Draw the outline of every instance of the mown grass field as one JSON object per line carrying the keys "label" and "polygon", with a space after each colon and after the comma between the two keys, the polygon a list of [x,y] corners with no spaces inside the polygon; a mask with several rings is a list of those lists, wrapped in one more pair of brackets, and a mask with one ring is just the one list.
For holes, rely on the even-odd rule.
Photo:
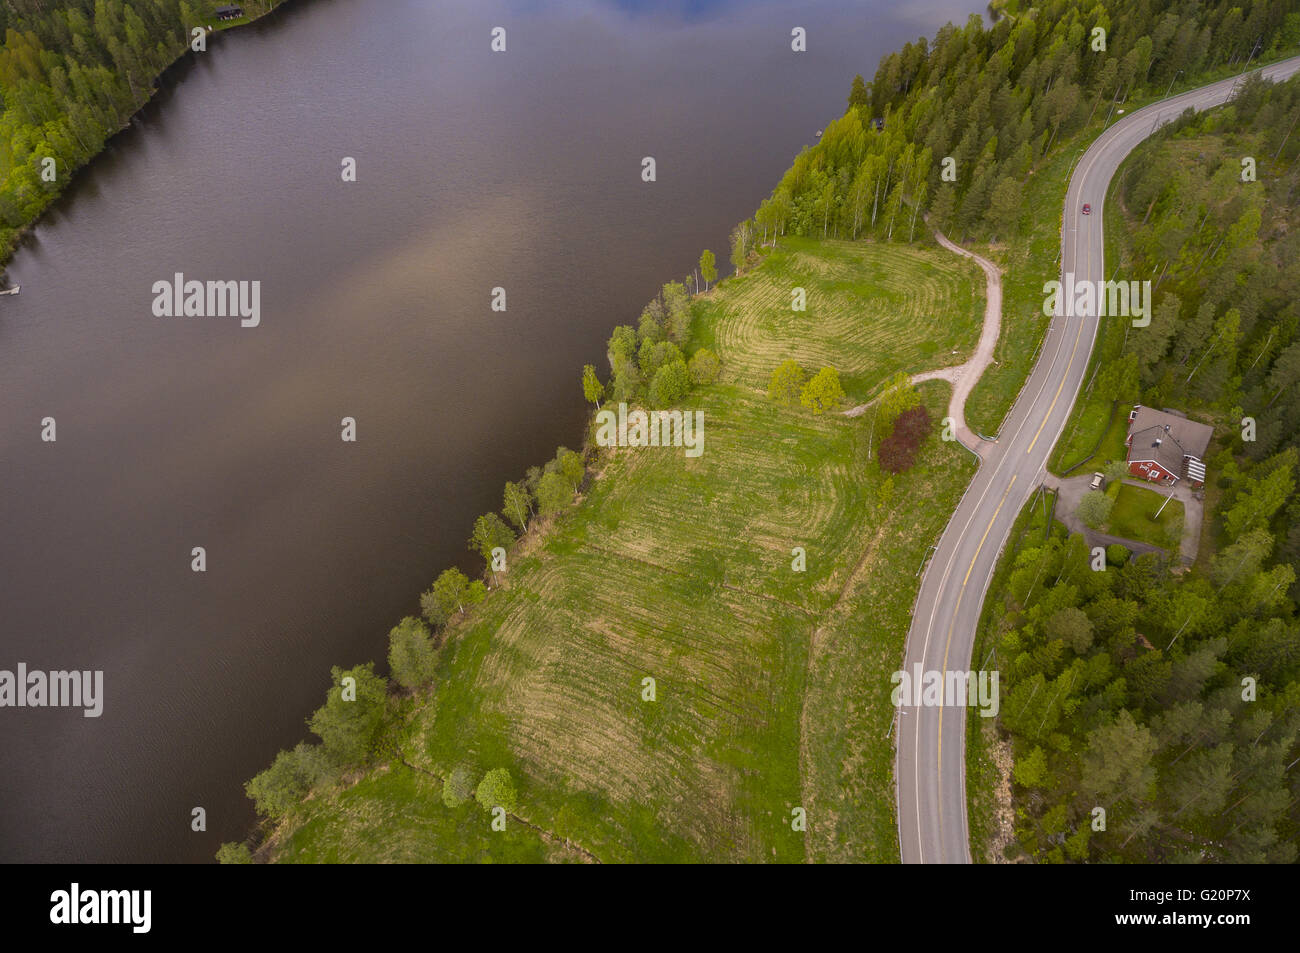
{"label": "mown grass field", "polygon": [[[764,395],[767,375],[787,355],[859,370],[861,381],[876,379],[975,336],[926,322],[870,310],[881,298],[865,294],[860,320],[873,330],[857,335],[848,327],[852,291],[837,291],[843,316],[782,324],[761,303],[793,279],[811,289],[809,311],[831,282],[853,288],[851,262],[868,262],[864,284],[898,252],[909,269],[928,263],[941,275],[945,252],[808,242],[785,245],[744,277],[724,282],[699,309],[695,343],[723,342],[724,378],[687,396],[682,408],[705,411],[704,453],[689,459],[679,447],[606,450],[582,501],[536,539],[517,547],[503,585],[449,634],[432,699],[412,715],[400,737],[400,756],[351,788],[298,807],[277,836],[279,860],[322,860],[881,861],[896,859],[889,676],[899,665],[921,566],[975,469],[971,454],[932,437],[913,471],[886,480],[870,455],[867,420],[777,406]],[[508,766],[520,786],[519,805],[504,834],[489,831],[489,817],[472,804],[453,811],[442,806],[439,780],[461,763],[482,771]],[[924,292],[925,310],[963,324],[981,309],[963,264],[946,300],[937,277]],[[947,405],[948,384],[933,381],[920,392],[936,419]],[[740,349],[762,327],[763,359]],[[807,810],[807,832],[791,829],[795,807]],[[806,552],[806,572],[791,569],[796,546]],[[646,678],[654,678],[655,701],[643,700]],[[753,321],[750,307],[772,322]]]}
{"label": "mown grass field", "polygon": [[[1184,524],[1184,505],[1179,499],[1170,500],[1164,505],[1168,494],[1124,483],[1120,484],[1105,531],[1114,535],[1177,551]],[[1155,512],[1160,512],[1159,520],[1154,519]]]}
{"label": "mown grass field", "polygon": [[[697,312],[702,314],[698,342],[715,350],[722,358],[728,380],[764,389],[772,369],[786,358],[795,358],[809,373],[826,364],[838,368],[845,391],[855,398],[869,398],[885,378],[900,370],[912,372],[964,363],[978,340],[984,307],[983,274],[973,262],[933,247],[919,247],[791,237],[780,238],[777,248],[766,254],[763,266],[728,281],[725,292],[697,298]],[[806,311],[792,311],[792,293],[797,286],[806,289]]]}
{"label": "mown grass field", "polygon": [[471,802],[449,810],[440,799],[440,781],[395,761],[367,775],[353,786],[329,792],[324,803],[315,802],[303,823],[277,858],[283,862],[344,863],[418,863],[431,861],[540,863],[545,862],[583,862],[583,855],[560,840],[521,824],[508,824],[505,831],[495,832],[482,822],[484,815],[476,804]]}

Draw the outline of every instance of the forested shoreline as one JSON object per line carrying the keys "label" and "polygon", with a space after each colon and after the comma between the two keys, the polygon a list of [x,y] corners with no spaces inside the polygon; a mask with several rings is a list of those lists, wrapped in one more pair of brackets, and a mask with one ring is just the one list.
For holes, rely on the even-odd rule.
{"label": "forested shoreline", "polygon": [[68,0],[57,5],[40,0],[5,0],[0,8],[0,173],[0,272],[12,254],[21,236],[66,188],[76,171],[90,161],[152,96],[158,75],[189,50],[193,28],[223,29],[256,19],[281,5],[284,0],[244,0],[247,17],[224,24],[213,16],[218,3],[196,0]]}
{"label": "forested shoreline", "polygon": [[1284,2],[1256,3],[1246,12],[1234,3],[1143,2],[1112,10],[1071,0],[1054,0],[1043,4],[1001,3],[1002,16],[986,30],[976,14],[963,26],[945,25],[929,43],[924,37],[883,58],[870,84],[855,76],[845,115],[828,124],[817,146],[802,151],[749,224],[759,232],[894,240],[902,234],[915,238],[915,211],[928,209],[936,224],[956,241],[1004,239],[1019,229],[1023,186],[1041,159],[1092,121],[1146,94],[1163,92],[1177,80],[1186,88],[1201,73],[1269,58],[1300,43],[1300,15]]}

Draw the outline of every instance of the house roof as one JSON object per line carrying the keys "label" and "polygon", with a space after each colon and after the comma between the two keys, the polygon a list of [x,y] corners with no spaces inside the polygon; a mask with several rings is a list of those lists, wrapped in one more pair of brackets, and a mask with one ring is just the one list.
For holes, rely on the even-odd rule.
{"label": "house roof", "polygon": [[1190,456],[1202,461],[1213,433],[1212,427],[1174,414],[1139,406],[1130,424],[1130,460],[1154,460],[1170,473],[1181,476],[1183,470],[1183,457]]}

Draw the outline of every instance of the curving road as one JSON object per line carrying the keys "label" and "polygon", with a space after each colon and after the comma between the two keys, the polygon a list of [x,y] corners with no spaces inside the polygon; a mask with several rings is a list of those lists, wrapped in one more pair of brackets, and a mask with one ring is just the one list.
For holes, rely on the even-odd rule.
{"label": "curving road", "polygon": [[[1004,425],[998,442],[980,444],[981,466],[945,530],[924,575],[906,642],[904,671],[968,671],[977,622],[990,577],[1015,518],[1045,474],[1045,463],[1069,416],[1088,363],[1098,323],[1096,315],[1053,318],[1040,357]],[[970,863],[965,788],[966,707],[899,707],[895,772],[901,858],[908,863]],[[1067,192],[1062,225],[1062,273],[1073,272],[1076,281],[1104,279],[1102,211],[1109,182],[1124,157],[1159,126],[1190,108],[1204,110],[1226,102],[1240,76],[1174,96],[1133,113],[1110,127],[1091,144],[1074,170]],[[1270,79],[1284,79],[1300,70],[1300,56],[1257,70]],[[1093,207],[1090,216],[1080,214],[1085,202]]]}

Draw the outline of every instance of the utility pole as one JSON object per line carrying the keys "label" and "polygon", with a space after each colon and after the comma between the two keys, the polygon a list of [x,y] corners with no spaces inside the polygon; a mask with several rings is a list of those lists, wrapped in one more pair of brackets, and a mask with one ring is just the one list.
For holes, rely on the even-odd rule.
{"label": "utility pole", "polygon": [[1182,74],[1183,70],[1181,69],[1176,72],[1174,76],[1171,80],[1168,87],[1165,96],[1161,99],[1167,99],[1171,91],[1172,87],[1178,76]]}
{"label": "utility pole", "polygon": [[1246,66],[1243,67],[1243,73],[1244,73],[1250,62],[1258,51],[1262,43],[1262,36],[1258,37],[1247,61],[1246,62]]}
{"label": "utility pole", "polygon": [[1169,495],[1166,499],[1153,518],[1154,519],[1158,520],[1161,513],[1169,501],[1173,498],[1174,494],[1173,488]]}

